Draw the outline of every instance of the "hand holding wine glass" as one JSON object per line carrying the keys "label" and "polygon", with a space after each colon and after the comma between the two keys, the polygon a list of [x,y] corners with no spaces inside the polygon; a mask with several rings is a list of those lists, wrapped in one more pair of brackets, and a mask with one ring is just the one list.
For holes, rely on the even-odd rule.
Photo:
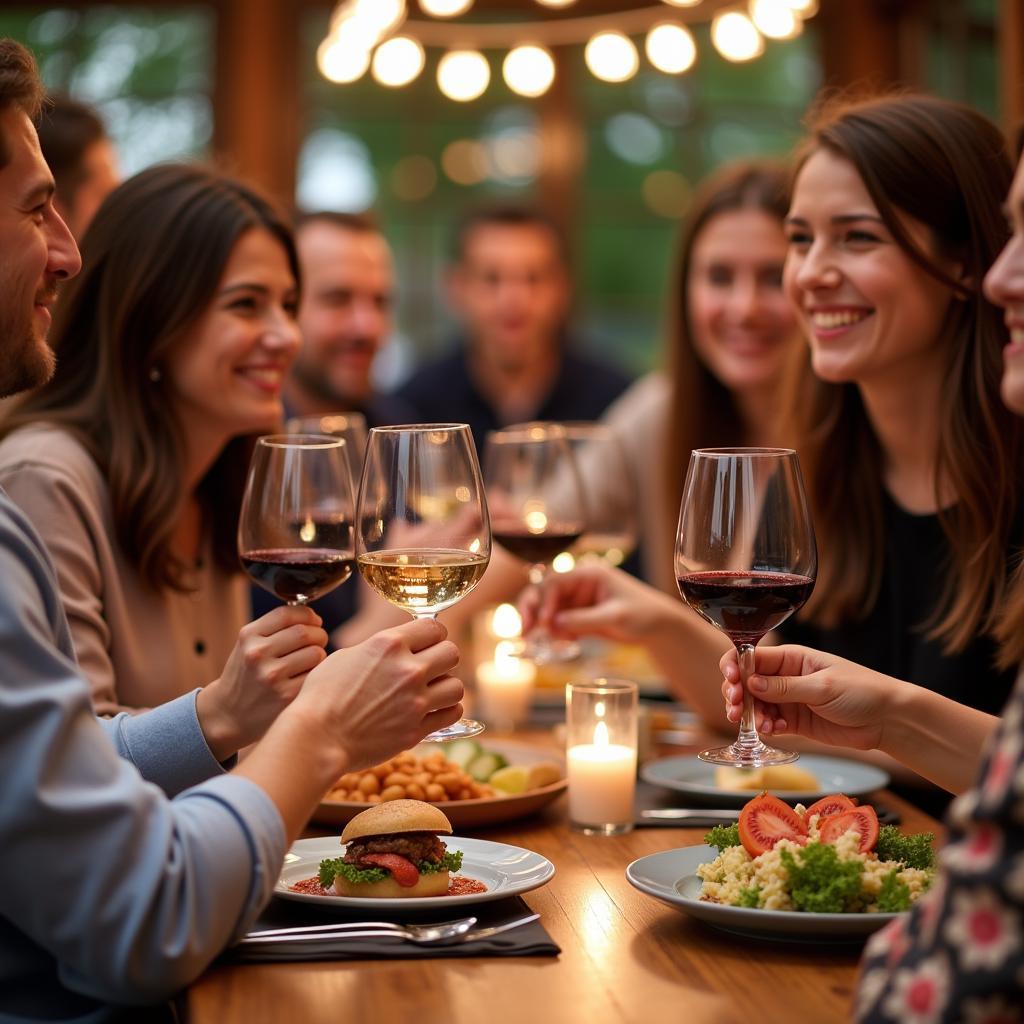
{"label": "hand holding wine glass", "polygon": [[238,545],[243,566],[253,581],[290,605],[307,604],[345,582],[352,573],[354,556],[353,543],[354,501],[345,441],[321,435],[287,434],[259,437],[252,458],[239,522]]}
{"label": "hand holding wine glass", "polygon": [[[466,424],[429,424],[373,428],[370,432],[359,493],[356,539],[357,564],[363,579],[387,601],[417,618],[432,618],[467,595],[482,578],[490,559],[491,536],[488,512],[471,432]],[[439,741],[483,732],[482,724],[464,719],[426,738]]]}
{"label": "hand holding wine glass", "polygon": [[728,636],[736,646],[743,689],[743,709],[737,741],[726,747],[702,751],[698,756],[711,763],[752,767],[793,762],[799,755],[769,747],[758,737],[753,701],[746,684],[753,670],[756,643],[806,603],[813,589],[817,566],[815,541],[797,456],[791,449],[699,449],[692,452],[681,505],[675,560],[679,589],[687,605]]}
{"label": "hand holding wine glass", "polygon": [[[493,505],[492,531],[495,541],[516,557],[527,563],[531,582],[540,586],[555,558],[563,552],[570,551],[583,534],[587,523],[583,487],[565,429],[558,423],[535,422],[505,428],[488,435],[485,452],[485,475],[489,500]],[[543,630],[534,629],[528,638],[526,656],[540,663],[564,660],[578,653],[578,644],[571,650],[561,650]]]}

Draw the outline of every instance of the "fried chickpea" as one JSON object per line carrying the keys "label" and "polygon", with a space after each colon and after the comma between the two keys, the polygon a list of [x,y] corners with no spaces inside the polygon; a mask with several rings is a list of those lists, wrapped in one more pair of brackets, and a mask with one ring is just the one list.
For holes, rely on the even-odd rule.
{"label": "fried chickpea", "polygon": [[407,786],[412,780],[410,776],[404,772],[400,771],[391,772],[383,781],[386,787],[399,786]]}
{"label": "fried chickpea", "polygon": [[427,785],[425,789],[426,795],[426,799],[433,802],[439,802],[447,800],[447,795],[445,789],[439,784],[435,782]]}
{"label": "fried chickpea", "polygon": [[379,765],[375,766],[369,770],[372,774],[382,781],[390,774],[394,771],[394,767],[393,762],[389,761]]}
{"label": "fried chickpea", "polygon": [[426,800],[426,791],[424,787],[414,782],[412,782],[405,787],[406,796],[411,799],[422,800]]}
{"label": "fried chickpea", "polygon": [[367,796],[371,794],[380,792],[380,781],[375,773],[369,772],[361,776],[358,786],[358,791]]}
{"label": "fried chickpea", "polygon": [[385,802],[393,800],[402,799],[405,797],[405,790],[403,786],[397,785],[393,785],[385,788],[379,795],[380,802]]}

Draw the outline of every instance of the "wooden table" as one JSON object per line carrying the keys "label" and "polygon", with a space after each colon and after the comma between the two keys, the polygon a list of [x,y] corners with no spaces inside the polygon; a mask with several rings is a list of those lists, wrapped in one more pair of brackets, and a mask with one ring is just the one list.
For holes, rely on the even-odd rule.
{"label": "wooden table", "polygon": [[[539,816],[473,833],[479,837],[526,847],[552,860],[557,870],[551,883],[524,896],[562,950],[560,957],[447,959],[290,963],[212,968],[187,991],[189,1024],[258,1024],[277,1020],[292,1024],[507,1024],[544,1024],[563,1020],[602,1024],[665,1022],[842,1021],[848,1019],[859,954],[858,946],[808,946],[744,939],[716,931],[633,889],[623,871],[633,859],[671,848],[700,844],[706,829],[644,828],[616,838],[587,837],[568,830],[564,796]],[[887,791],[877,800],[900,811],[906,831],[943,831],[937,822]]]}

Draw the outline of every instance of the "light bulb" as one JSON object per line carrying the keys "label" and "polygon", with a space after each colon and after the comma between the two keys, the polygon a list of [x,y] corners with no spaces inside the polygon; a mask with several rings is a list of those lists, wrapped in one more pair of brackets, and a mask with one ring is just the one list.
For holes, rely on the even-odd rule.
{"label": "light bulb", "polygon": [[555,76],[555,64],[552,55],[544,48],[532,45],[521,45],[510,51],[503,62],[503,76],[506,83],[514,92],[527,97],[539,97],[550,88]]}
{"label": "light bulb", "polygon": [[419,0],[420,7],[425,14],[435,17],[445,18],[458,16],[466,12],[472,6],[473,0]]}
{"label": "light bulb", "polygon": [[437,82],[442,93],[449,98],[461,102],[467,102],[477,98],[486,90],[490,79],[490,67],[483,55],[475,51],[450,51],[440,60],[437,71]]}
{"label": "light bulb", "polygon": [[649,61],[657,69],[669,74],[679,74],[689,69],[696,59],[697,51],[693,37],[689,30],[675,23],[662,23],[651,28],[645,40],[645,51]]}
{"label": "light bulb", "polygon": [[754,24],[763,35],[772,39],[783,40],[793,38],[801,33],[802,27],[802,20],[784,0],[750,0],[749,7],[750,16]]}
{"label": "light bulb", "polygon": [[332,35],[336,28],[345,22],[353,23],[370,36],[370,45],[392,32],[403,22],[406,16],[406,0],[349,0],[349,3],[339,8],[332,22]]}
{"label": "light bulb", "polygon": [[425,55],[423,47],[417,40],[404,36],[396,36],[389,39],[378,47],[373,56],[372,65],[373,76],[380,84],[391,87],[399,87],[409,84],[419,75],[425,65]]}
{"label": "light bulb", "polygon": [[635,45],[626,35],[617,31],[606,31],[597,34],[588,41],[585,50],[585,60],[590,71],[599,79],[610,82],[620,82],[628,80],[636,73],[639,65],[639,59]]}
{"label": "light bulb", "polygon": [[317,51],[317,63],[322,74],[330,81],[342,84],[354,82],[364,74],[370,64],[370,51],[363,46],[354,44],[343,31],[331,35],[320,44]]}
{"label": "light bulb", "polygon": [[732,62],[744,62],[760,56],[764,48],[763,38],[749,18],[743,14],[733,10],[716,16],[712,21],[711,36],[714,46],[723,57]]}

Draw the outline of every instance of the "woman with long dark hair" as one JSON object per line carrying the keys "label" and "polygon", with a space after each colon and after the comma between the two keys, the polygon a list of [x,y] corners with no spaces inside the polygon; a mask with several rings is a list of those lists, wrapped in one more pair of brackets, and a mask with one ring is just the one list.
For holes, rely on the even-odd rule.
{"label": "woman with long dark hair", "polygon": [[0,483],[35,522],[52,554],[78,657],[100,714],[157,705],[212,681],[255,693],[272,686],[290,694],[324,655],[325,635],[310,610],[280,608],[248,625],[247,585],[240,573],[234,537],[253,438],[274,429],[281,416],[280,385],[300,342],[294,318],[298,289],[298,268],[290,230],[266,200],[245,186],[198,167],[170,165],[148,169],[121,185],[104,203],[83,240],[83,270],[62,294],[49,338],[58,358],[55,376],[7,414],[0,446]]}
{"label": "woman with long dark hair", "polygon": [[[998,401],[1004,332],[998,311],[982,295],[982,279],[1008,234],[1001,207],[1011,172],[1004,141],[992,123],[963,105],[923,96],[898,96],[827,108],[815,124],[798,166],[788,221],[787,291],[808,333],[814,378],[798,366],[789,396],[794,426],[782,439],[802,457],[818,535],[820,569],[814,597],[797,622],[784,624],[780,635],[840,653],[847,651],[880,672],[900,676],[984,712],[998,713],[1013,686],[1014,671],[998,665],[997,619],[1008,585],[1007,559],[1021,538],[1022,426]],[[710,723],[722,722],[717,662],[725,644],[693,615],[613,573],[594,568],[552,580],[542,611],[550,626],[569,631],[594,631],[646,641],[670,679]]]}

